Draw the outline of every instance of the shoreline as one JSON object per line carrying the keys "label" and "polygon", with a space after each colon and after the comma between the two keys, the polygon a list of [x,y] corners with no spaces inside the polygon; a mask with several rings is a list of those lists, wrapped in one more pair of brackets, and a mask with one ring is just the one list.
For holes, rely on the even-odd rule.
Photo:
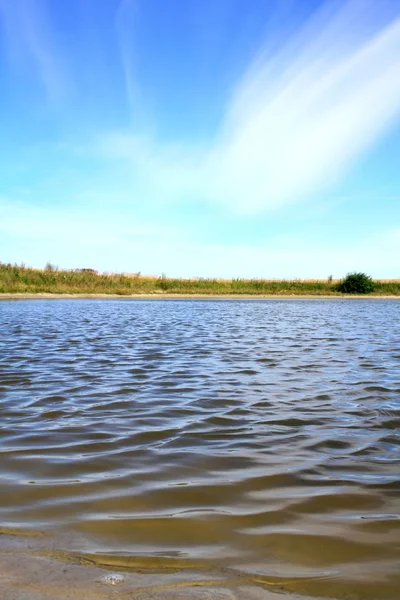
{"label": "shoreline", "polygon": [[31,299],[117,299],[136,300],[141,299],[145,300],[154,299],[158,300],[167,299],[207,299],[211,300],[238,299],[291,299],[295,300],[302,299],[334,299],[341,300],[345,299],[382,300],[400,300],[400,295],[379,295],[367,294],[363,295],[349,294],[242,294],[199,294],[167,293],[160,292],[150,293],[129,294],[85,293],[59,293],[61,294],[47,292],[29,293],[19,293],[0,293],[0,300],[7,300],[20,299],[22,300]]}
{"label": "shoreline", "polygon": [[184,567],[174,566],[167,568],[155,560],[153,565],[149,556],[149,566],[140,566],[142,555],[136,566],[124,567],[88,559],[83,555],[58,548],[62,540],[39,533],[15,530],[8,531],[0,526],[0,574],[1,600],[18,600],[24,598],[31,600],[81,600],[86,597],[95,600],[126,600],[130,599],[155,600],[280,600],[284,589],[284,599],[289,600],[312,600],[308,595],[299,595],[288,587],[284,578],[280,581],[273,577],[269,582],[265,577],[239,570],[222,568],[217,565],[208,564],[203,569],[192,566]]}

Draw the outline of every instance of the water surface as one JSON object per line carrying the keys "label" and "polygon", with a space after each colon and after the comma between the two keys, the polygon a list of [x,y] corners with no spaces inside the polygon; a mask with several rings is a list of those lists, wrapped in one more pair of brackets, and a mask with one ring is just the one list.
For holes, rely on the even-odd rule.
{"label": "water surface", "polygon": [[398,597],[400,544],[400,302],[373,300],[37,300],[0,302],[0,527],[52,532],[52,547],[100,564],[125,568],[218,570],[231,580],[242,577],[263,588],[320,597],[393,600]]}

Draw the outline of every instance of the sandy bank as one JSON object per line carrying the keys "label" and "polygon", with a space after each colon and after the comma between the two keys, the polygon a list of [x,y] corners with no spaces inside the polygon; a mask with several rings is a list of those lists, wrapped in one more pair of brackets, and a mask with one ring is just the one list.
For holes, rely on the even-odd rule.
{"label": "sandy bank", "polygon": [[0,293],[0,300],[49,299],[95,299],[146,300],[150,299],[154,300],[171,299],[201,299],[206,300],[245,299],[284,299],[288,300],[311,299],[322,300],[320,299],[351,300],[361,299],[366,300],[400,300],[400,296],[388,295],[347,295],[333,294],[329,295],[307,294],[259,294],[179,294],[181,293],[171,294],[160,292],[149,294],[135,294],[129,295],[107,294],[64,294],[42,293]]}

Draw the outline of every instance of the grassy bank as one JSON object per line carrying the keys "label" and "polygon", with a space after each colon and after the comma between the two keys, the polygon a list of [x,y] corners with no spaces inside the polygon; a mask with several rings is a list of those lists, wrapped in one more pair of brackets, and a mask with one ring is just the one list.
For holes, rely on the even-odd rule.
{"label": "grassy bank", "polygon": [[[143,294],[163,294],[246,295],[340,295],[335,290],[336,280],[288,280],[234,279],[230,280],[214,279],[178,279],[163,277],[152,277],[130,274],[115,274],[99,273],[89,270],[60,270],[49,265],[43,270],[30,268],[23,265],[0,264],[0,293],[42,293],[65,294],[116,294],[120,295]],[[376,280],[374,295],[393,295],[400,296],[400,280]]]}

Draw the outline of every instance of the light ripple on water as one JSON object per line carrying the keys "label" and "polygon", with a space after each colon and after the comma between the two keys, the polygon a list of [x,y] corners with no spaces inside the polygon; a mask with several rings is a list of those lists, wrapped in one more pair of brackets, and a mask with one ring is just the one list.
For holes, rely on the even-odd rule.
{"label": "light ripple on water", "polygon": [[400,542],[399,496],[400,354],[400,303],[393,301],[244,301],[152,301],[37,301],[0,302],[0,521],[3,526],[54,531],[59,548],[98,561],[125,568],[145,559],[166,567],[213,563],[268,585],[275,581],[284,589],[311,595],[364,598],[395,598],[400,585],[398,566]]}

